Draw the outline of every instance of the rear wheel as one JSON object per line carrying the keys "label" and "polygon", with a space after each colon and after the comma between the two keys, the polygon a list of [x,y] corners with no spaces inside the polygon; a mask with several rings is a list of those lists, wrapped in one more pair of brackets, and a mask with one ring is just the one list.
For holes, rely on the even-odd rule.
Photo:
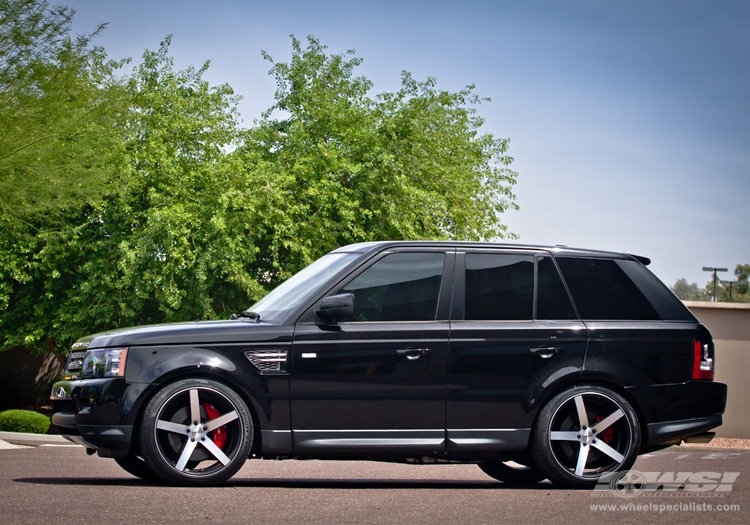
{"label": "rear wheel", "polygon": [[253,426],[251,415],[243,401],[234,391],[222,383],[205,379],[185,379],[168,385],[156,394],[146,407],[140,435],[140,444],[146,464],[160,478],[175,484],[199,486],[219,484],[226,481],[240,469],[249,455],[252,446]]}
{"label": "rear wheel", "polygon": [[589,488],[595,486],[599,480],[629,469],[635,461],[640,447],[641,434],[637,417],[631,405],[620,395],[608,389],[597,386],[584,386],[573,388],[554,397],[540,410],[532,436],[531,456],[536,466],[550,481],[567,488]]}
{"label": "rear wheel", "polygon": [[525,465],[514,461],[501,462],[501,461],[479,463],[478,465],[481,470],[491,477],[500,481],[510,484],[519,484],[524,485],[535,484],[545,479],[545,475],[534,467]]}

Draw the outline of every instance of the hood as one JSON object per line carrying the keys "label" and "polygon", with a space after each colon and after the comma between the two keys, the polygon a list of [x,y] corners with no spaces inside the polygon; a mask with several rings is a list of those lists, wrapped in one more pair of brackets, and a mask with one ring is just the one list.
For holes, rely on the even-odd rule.
{"label": "hood", "polygon": [[248,319],[238,319],[236,320],[202,321],[149,325],[111,330],[90,335],[79,339],[72,347],[72,351],[121,346],[142,346],[165,345],[236,343],[258,340],[271,341],[277,336],[290,335],[294,327],[286,327],[265,323],[257,323]]}

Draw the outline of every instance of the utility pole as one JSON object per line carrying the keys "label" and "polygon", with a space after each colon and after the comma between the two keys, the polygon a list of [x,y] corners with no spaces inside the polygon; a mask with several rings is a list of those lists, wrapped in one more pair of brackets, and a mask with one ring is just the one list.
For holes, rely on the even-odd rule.
{"label": "utility pole", "polygon": [[717,276],[717,272],[725,272],[729,270],[726,268],[707,267],[703,267],[703,271],[713,272],[713,294],[712,301],[716,303],[716,298]]}
{"label": "utility pole", "polygon": [[726,286],[727,284],[729,287],[729,302],[732,302],[732,288],[735,281],[728,280],[721,280],[720,282],[721,284]]}

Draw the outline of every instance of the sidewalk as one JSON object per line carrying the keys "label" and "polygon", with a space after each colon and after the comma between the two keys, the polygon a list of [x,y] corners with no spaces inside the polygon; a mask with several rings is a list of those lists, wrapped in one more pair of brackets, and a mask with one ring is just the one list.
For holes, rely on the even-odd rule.
{"label": "sidewalk", "polygon": [[23,448],[30,446],[53,445],[63,445],[78,446],[68,441],[60,435],[46,434],[36,434],[16,432],[0,432],[0,450]]}

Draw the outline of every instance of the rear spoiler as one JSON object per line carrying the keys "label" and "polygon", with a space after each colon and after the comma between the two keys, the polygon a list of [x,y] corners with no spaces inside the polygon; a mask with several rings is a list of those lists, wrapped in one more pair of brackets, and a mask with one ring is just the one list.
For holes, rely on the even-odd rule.
{"label": "rear spoiler", "polygon": [[638,261],[645,266],[647,266],[651,263],[651,259],[646,257],[632,254],[627,254],[631,257],[632,257]]}

